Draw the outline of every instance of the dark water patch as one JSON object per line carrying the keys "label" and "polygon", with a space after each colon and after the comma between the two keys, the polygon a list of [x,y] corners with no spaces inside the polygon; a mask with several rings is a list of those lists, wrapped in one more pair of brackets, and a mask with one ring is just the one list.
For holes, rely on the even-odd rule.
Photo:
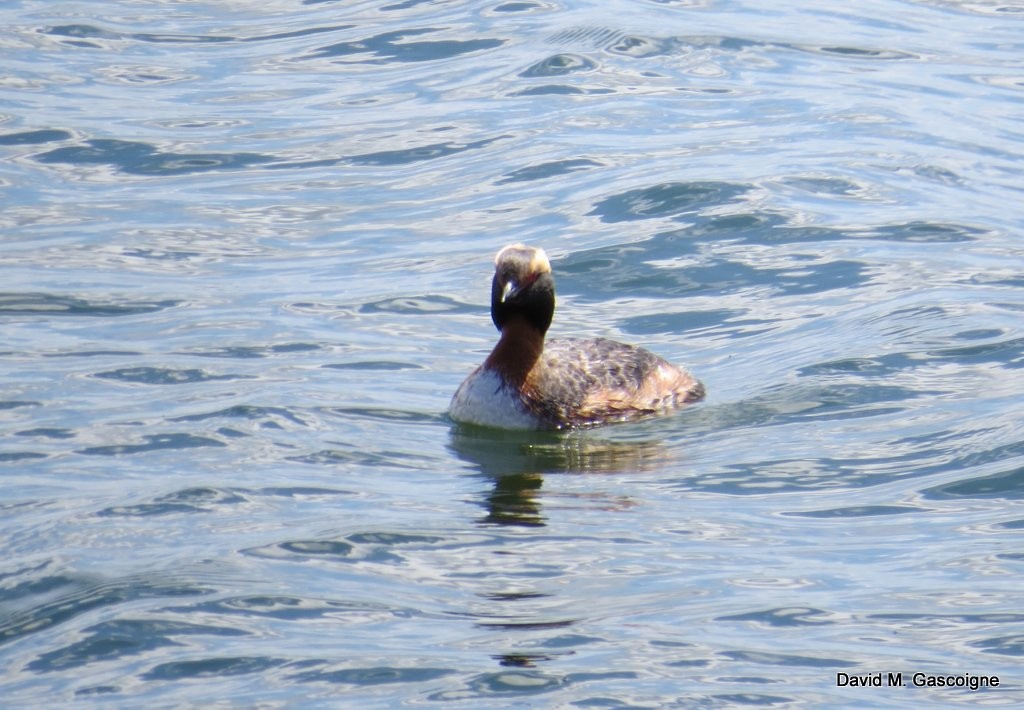
{"label": "dark water patch", "polygon": [[777,459],[760,461],[755,463],[736,463],[723,466],[720,470],[681,479],[678,484],[679,490],[742,496],[828,490],[840,487],[856,490],[889,482],[912,470],[914,463],[910,460],[902,467],[900,459],[885,459],[875,462],[858,459],[818,458],[809,459]]}
{"label": "dark water patch", "polygon": [[903,61],[920,59],[918,55],[906,51],[841,45],[816,45],[785,42],[775,42],[735,36],[722,36],[706,35],[704,36],[682,36],[671,40],[680,48],[684,48],[689,50],[715,48],[731,52],[742,52],[754,49],[765,55],[775,52],[797,52],[824,55],[834,59]]}
{"label": "dark water patch", "polygon": [[247,42],[260,42],[308,36],[348,29],[355,25],[341,25],[305,28],[297,30],[245,37],[229,35],[210,35],[196,34],[120,32],[86,24],[69,24],[41,28],[40,33],[51,36],[68,38],[68,43],[80,47],[102,49],[107,45],[89,40],[118,41],[132,41],[159,44],[221,44]]}
{"label": "dark water patch", "polygon": [[241,657],[222,657],[170,662],[160,664],[139,676],[145,680],[174,681],[192,679],[212,679],[265,672],[288,663],[288,660],[261,656]]}
{"label": "dark water patch", "polygon": [[47,455],[39,452],[21,451],[15,451],[11,452],[0,452],[0,463],[16,463],[24,461],[42,459],[47,457]]}
{"label": "dark water patch", "polygon": [[534,64],[519,74],[520,77],[529,78],[563,76],[572,73],[593,70],[596,66],[595,62],[581,55],[560,53],[551,56]]}
{"label": "dark water patch", "polygon": [[120,692],[120,688],[118,686],[110,685],[99,685],[77,689],[74,696],[86,698],[94,696],[100,696]]}
{"label": "dark water patch", "polygon": [[1003,341],[929,351],[928,355],[933,358],[941,360],[951,360],[959,364],[995,364],[1008,369],[1018,369],[1024,366],[1024,338],[1016,338]]}
{"label": "dark water patch", "polygon": [[208,594],[213,591],[190,580],[163,575],[149,577],[137,576],[108,579],[80,576],[70,573],[54,573],[47,570],[41,576],[38,570],[28,570],[21,575],[28,578],[22,581],[8,580],[0,596],[9,602],[15,598],[41,601],[36,604],[0,617],[0,644],[19,638],[62,623],[94,609],[113,607],[143,599],[184,597]]}
{"label": "dark water patch", "polygon": [[857,663],[843,659],[822,657],[816,657],[788,654],[750,651],[725,651],[718,655],[734,661],[764,665],[775,665],[791,667],[830,668],[842,668],[856,666]]}
{"label": "dark water patch", "polygon": [[[704,293],[718,295],[751,287],[769,287],[784,295],[812,294],[832,290],[867,286],[872,278],[872,271],[867,263],[849,260],[820,261],[808,255],[802,263],[775,266],[750,264],[740,254],[735,258],[702,255],[691,260],[681,261],[680,257],[697,253],[697,241],[743,241],[749,237],[761,244],[775,237],[755,238],[743,230],[771,231],[777,220],[767,215],[737,215],[735,219],[726,219],[722,234],[711,228],[718,221],[695,217],[695,225],[685,229],[660,232],[640,244],[613,245],[571,254],[559,264],[559,272],[567,274],[558,280],[562,292],[578,292],[580,297],[588,299],[594,296],[621,298],[623,294],[662,297]],[[680,261],[679,266],[668,266],[657,262]],[[586,273],[586,280],[576,277]]]}
{"label": "dark water patch", "polygon": [[262,42],[303,37],[307,37],[315,35],[340,31],[354,28],[357,25],[349,24],[340,24],[342,25],[308,27],[284,32],[277,32],[264,35],[260,35],[240,37],[238,41],[245,42]]}
{"label": "dark water patch", "polygon": [[492,10],[493,12],[510,13],[527,12],[544,8],[545,6],[539,3],[533,2],[507,2],[496,6]]}
{"label": "dark water patch", "polygon": [[752,49],[761,50],[786,46],[778,43],[744,37],[724,35],[720,36],[710,35],[695,35],[693,36],[683,36],[676,39],[680,45],[689,49],[698,49],[717,48],[734,52],[741,52]]}
{"label": "dark water patch", "polygon": [[139,85],[148,85],[165,84],[195,78],[185,74],[168,72],[160,73],[151,69],[121,68],[110,70],[105,73],[106,80],[112,83],[119,83]]}
{"label": "dark water patch", "polygon": [[740,614],[717,617],[714,621],[748,621],[772,627],[789,627],[816,626],[836,624],[832,614],[824,610],[808,607],[784,607]]}
{"label": "dark water patch", "polygon": [[271,345],[237,346],[229,346],[210,348],[199,348],[187,351],[185,354],[203,357],[233,359],[259,359],[271,357],[281,354],[290,354],[322,350],[323,346],[318,344],[297,342]]}
{"label": "dark water patch", "polygon": [[656,218],[678,218],[716,206],[735,203],[748,194],[750,187],[744,184],[716,181],[662,183],[648,187],[630,190],[603,199],[596,204],[587,216],[598,216],[603,222],[610,223]]}
{"label": "dark water patch", "polygon": [[588,159],[567,159],[548,162],[522,168],[508,173],[500,179],[495,181],[495,185],[518,182],[526,182],[540,180],[598,167],[604,167],[603,163]]}
{"label": "dark water patch", "polygon": [[311,453],[287,457],[288,461],[319,466],[348,465],[371,467],[386,465],[390,462],[387,456],[379,453],[363,451],[352,449],[324,449]]}
{"label": "dark water patch", "polygon": [[[8,502],[0,502],[0,514],[10,511],[17,511],[24,510],[28,511],[44,509],[53,505],[53,501],[27,500],[22,501]],[[0,573],[0,580],[3,580],[9,574]],[[0,599],[4,598],[1,592],[0,594]]]}
{"label": "dark water patch", "polygon": [[927,508],[912,506],[882,505],[874,505],[870,506],[856,506],[810,511],[798,511],[782,512],[783,515],[796,517],[819,518],[852,518],[897,515],[928,512]]}
{"label": "dark water patch", "polygon": [[462,313],[475,312],[476,308],[446,296],[433,295],[388,298],[363,304],[358,307],[358,313],[389,313],[405,315],[414,315],[418,314],[431,315],[442,313]]}
{"label": "dark water patch", "polygon": [[[797,703],[797,697],[778,696],[756,693],[732,693],[730,694],[716,694],[695,698],[691,701],[693,706],[723,707],[742,706],[791,706]],[[763,678],[743,678],[738,680],[749,682],[774,683],[773,679]]]}
{"label": "dark water patch", "polygon": [[134,40],[161,43],[185,43],[189,44],[206,43],[221,43],[235,41],[234,37],[218,35],[186,35],[135,33],[125,33],[101,28],[93,25],[81,24],[69,24],[42,28],[40,32],[46,35],[69,38],[74,46],[102,49],[104,45],[89,40]]}
{"label": "dark water patch", "polygon": [[54,672],[79,668],[95,663],[112,661],[142,655],[161,648],[187,645],[176,637],[203,636],[215,636],[230,637],[249,635],[245,631],[235,628],[156,619],[114,619],[84,629],[84,638],[59,649],[41,654],[27,665],[27,669],[40,673]]}
{"label": "dark water patch", "polygon": [[581,620],[577,619],[543,620],[531,619],[532,620],[512,621],[477,621],[476,626],[483,628],[489,628],[507,630],[545,630],[566,628],[578,624]]}
{"label": "dark water patch", "polygon": [[[229,427],[221,427],[216,430],[217,434],[227,438],[244,438],[250,436],[249,434]],[[280,426],[273,422],[264,423],[264,427],[281,429]]]}
{"label": "dark water patch", "polygon": [[386,546],[416,544],[423,544],[432,545],[443,542],[447,539],[440,536],[418,534],[375,531],[371,532],[355,533],[346,538],[354,543]]}
{"label": "dark water patch", "polygon": [[411,9],[423,5],[434,4],[434,0],[403,0],[403,1],[387,5],[380,8],[380,12],[390,12]]}
{"label": "dark water patch", "polygon": [[43,353],[43,357],[101,357],[105,358],[114,357],[137,357],[142,355],[141,351],[121,350],[76,350],[72,351],[51,353]]}
{"label": "dark water patch", "polygon": [[664,258],[677,259],[688,251],[685,245],[674,254],[656,242],[667,235],[663,234],[643,243],[642,249],[613,246],[572,254],[560,263],[559,291],[587,301],[598,301],[626,296],[646,296],[659,298],[706,294],[718,296],[752,287],[770,287],[779,295],[808,295],[835,290],[862,287],[870,283],[872,271],[868,264],[850,260],[811,262],[797,266],[756,266],[734,259],[705,257],[688,264],[672,267],[651,263],[667,251],[670,255]]}
{"label": "dark water patch", "polygon": [[976,328],[952,334],[952,338],[959,340],[966,340],[970,341],[981,340],[992,340],[1005,334],[1005,330],[993,328]]}
{"label": "dark water patch", "polygon": [[[698,219],[679,235],[694,239],[719,241],[723,239],[755,245],[778,245],[825,242],[845,242],[853,239],[908,243],[955,243],[976,241],[991,235],[988,231],[966,224],[914,221],[867,227],[840,228],[823,225],[792,225],[783,214],[761,212],[718,215]],[[832,186],[836,191],[842,188]]]}
{"label": "dark water patch", "polygon": [[895,413],[906,408],[905,403],[918,399],[939,395],[943,392],[918,390],[897,386],[889,386],[873,383],[868,385],[849,382],[837,382],[833,384],[826,383],[805,389],[796,387],[786,395],[790,402],[800,405],[799,411],[790,411],[783,414],[786,423],[798,421],[838,420]]}
{"label": "dark water patch", "polygon": [[447,142],[430,144],[394,150],[380,151],[350,156],[344,160],[350,164],[362,166],[389,166],[404,165],[451,156],[467,151],[480,149],[494,142],[502,139],[507,136],[497,136],[497,137],[462,143]]}
{"label": "dark water patch", "polygon": [[[1024,465],[995,474],[971,478],[924,489],[921,493],[925,498],[935,500],[964,499],[990,499],[1019,500],[1024,499]],[[1018,443],[973,455],[958,458],[942,468],[952,470],[959,470],[986,463],[990,460],[999,460],[1024,454],[1024,445]]]}
{"label": "dark water patch", "polygon": [[727,242],[758,244],[787,244],[837,240],[842,236],[832,228],[816,225],[793,227],[783,215],[769,212],[753,212],[741,211],[730,214],[700,217],[684,230],[667,233],[702,242],[714,243]]}
{"label": "dark water patch", "polygon": [[768,41],[733,35],[687,35],[673,36],[627,35],[615,30],[582,27],[564,30],[549,37],[548,41],[561,44],[578,44],[585,43],[596,49],[603,49],[611,53],[632,58],[644,58],[694,53],[699,51],[716,50],[721,53],[737,54],[755,52],[759,55],[768,56],[773,54],[794,52],[817,54],[837,59],[881,61],[903,61],[920,59],[918,55],[906,51],[841,45],[817,45]]}
{"label": "dark water patch", "polygon": [[242,553],[250,556],[271,559],[284,559],[301,560],[312,559],[349,562],[353,560],[353,554],[355,546],[343,540],[319,539],[312,540],[294,540],[257,547],[244,549]]}
{"label": "dark water patch", "polygon": [[853,375],[869,377],[880,377],[889,376],[894,373],[909,371],[921,365],[921,360],[908,353],[900,353],[896,352],[878,356],[853,358],[848,358],[810,365],[799,368],[797,372],[801,377],[840,376],[848,376]]}
{"label": "dark water patch", "polygon": [[19,436],[44,438],[49,439],[67,439],[74,438],[76,435],[73,430],[62,428],[39,427],[15,432]]}
{"label": "dark water patch", "polygon": [[916,60],[921,58],[917,55],[909,52],[898,50],[877,49],[835,45],[831,46],[799,45],[791,45],[794,49],[817,54],[824,54],[835,57],[858,59],[881,60]]}
{"label": "dark water patch", "polygon": [[1024,656],[1024,634],[995,637],[974,642],[969,645],[980,650],[984,653],[1004,655],[1018,657]]}
{"label": "dark water patch", "polygon": [[1011,612],[983,612],[981,613],[945,614],[925,613],[879,613],[867,615],[866,618],[890,622],[907,623],[924,626],[931,626],[950,623],[992,625],[1024,623],[1024,614]]}
{"label": "dark water patch", "polygon": [[924,221],[909,222],[878,226],[865,230],[852,232],[852,237],[877,239],[896,242],[915,243],[958,243],[976,241],[990,235],[989,231],[972,226],[952,223],[943,223]]}
{"label": "dark water patch", "polygon": [[547,84],[511,92],[507,95],[511,97],[544,96],[549,95],[573,95],[606,94],[613,92],[609,89],[590,89],[576,86],[561,84]]}
{"label": "dark water patch", "polygon": [[348,667],[340,668],[325,663],[324,667],[294,673],[288,676],[289,680],[307,683],[326,683],[339,685],[372,686],[388,684],[429,682],[455,673],[455,670],[437,667],[398,667],[390,666],[368,667]]}
{"label": "dark water patch", "polygon": [[355,532],[342,538],[316,539],[285,541],[242,551],[252,556],[276,559],[287,558],[300,560],[311,559],[326,559],[334,561],[352,561],[391,564],[403,563],[405,559],[400,551],[410,546],[417,549],[442,545],[448,542],[447,538],[429,535],[383,531]]}
{"label": "dark water patch", "polygon": [[145,443],[96,446],[78,450],[78,453],[89,455],[116,456],[127,455],[164,450],[180,450],[207,447],[226,447],[224,443],[216,439],[184,433],[147,435],[143,437]]}
{"label": "dark water patch", "polygon": [[221,375],[213,374],[201,369],[178,369],[142,366],[138,367],[122,368],[96,373],[91,376],[98,378],[136,384],[159,385],[175,385],[227,380],[252,379],[249,375]]}
{"label": "dark water patch", "polygon": [[417,423],[435,423],[442,419],[439,415],[417,412],[384,408],[358,407],[333,407],[327,411],[347,417],[353,417],[394,422]]}
{"label": "dark water patch", "polygon": [[[842,420],[887,414],[904,410],[908,399],[933,397],[934,393],[913,391],[895,387],[875,389],[874,385],[860,386],[841,382],[832,387],[791,385],[765,395],[721,405],[708,404],[684,412],[693,430],[706,424],[719,432],[733,428],[740,430],[789,425],[795,422],[822,420]],[[856,476],[862,471],[918,470],[929,473],[937,473],[940,466],[927,463],[942,450],[936,448],[945,435],[949,444],[945,451],[954,448],[964,432],[933,432],[921,437],[904,437],[891,443],[892,449],[903,453],[889,456],[871,456],[865,452],[862,458],[854,460],[824,458],[815,460],[823,466],[839,466],[843,476]],[[783,460],[774,461],[764,460],[766,469]],[[852,465],[860,461],[860,469],[848,467],[847,463]]]}
{"label": "dark water patch", "polygon": [[464,701],[468,698],[493,699],[500,697],[517,697],[547,693],[564,687],[569,682],[565,678],[536,671],[522,670],[504,670],[496,672],[483,673],[470,678],[465,689],[439,692],[428,696],[428,700],[447,702]]}
{"label": "dark water patch", "polygon": [[252,493],[263,496],[278,497],[297,499],[310,499],[327,500],[336,496],[350,496],[356,494],[352,491],[308,486],[289,486],[285,487],[267,487],[254,490]]}
{"label": "dark water patch", "polygon": [[0,403],[0,411],[9,410],[25,407],[31,407],[42,406],[41,402],[34,401],[14,400],[2,400]]}
{"label": "dark water patch", "polygon": [[722,309],[717,310],[669,312],[629,317],[619,321],[619,326],[624,332],[640,335],[665,334],[674,333],[678,334],[701,330],[714,329],[718,332],[722,332],[721,325],[730,320],[735,327],[729,334],[735,337],[753,334],[749,332],[740,332],[739,327],[764,322],[748,320],[735,320],[744,313],[737,310]]}
{"label": "dark water patch", "polygon": [[443,32],[444,28],[423,27],[387,32],[357,40],[333,44],[319,48],[305,58],[320,59],[326,58],[361,63],[378,64],[395,62],[410,63],[450,59],[461,55],[495,48],[505,44],[505,40],[490,38],[459,40],[413,40],[409,38]]}
{"label": "dark water patch", "polygon": [[837,197],[854,197],[864,192],[864,186],[846,179],[828,176],[794,176],[780,179],[779,183],[798,190],[818,196]]}
{"label": "dark water patch", "polygon": [[343,615],[355,615],[363,618],[382,615],[395,616],[403,615],[408,612],[380,604],[364,602],[337,601],[324,599],[295,597],[283,595],[249,595],[224,598],[181,607],[167,607],[162,611],[189,614],[208,615],[219,618],[226,617],[237,617],[268,618],[289,621],[314,620],[324,618],[337,618]]}
{"label": "dark water patch", "polygon": [[[970,284],[990,285],[999,286],[1007,286],[1015,288],[1024,287],[1024,275],[1018,276],[1002,277],[985,274],[975,274],[964,280],[963,283]],[[988,305],[995,306],[1006,310],[1017,311],[1021,310],[1021,304],[994,302]]]}
{"label": "dark water patch", "polygon": [[50,142],[56,142],[73,138],[71,133],[67,131],[56,129],[40,129],[38,130],[25,131],[14,133],[0,134],[0,145],[21,145],[40,144]]}
{"label": "dark water patch", "polygon": [[419,364],[389,361],[358,361],[354,362],[327,364],[323,366],[325,369],[346,370],[385,371],[397,371],[425,369]]}
{"label": "dark water patch", "polygon": [[307,426],[307,422],[287,408],[251,405],[236,405],[215,411],[186,415],[172,418],[168,421],[179,422],[204,421],[211,419],[242,419],[251,421],[262,422],[264,426],[273,426],[277,428],[281,428],[275,420],[285,420],[301,426]]}
{"label": "dark water patch", "polygon": [[660,38],[647,36],[627,35],[618,38],[606,48],[609,53],[635,58],[644,58],[669,55],[676,52],[678,48],[677,42],[670,38]]}
{"label": "dark water patch", "polygon": [[255,153],[185,153],[165,152],[152,145],[143,142],[112,139],[90,139],[82,145],[62,147],[34,156],[37,161],[45,164],[106,165],[131,175],[152,176],[171,176],[225,170],[235,170],[276,161],[274,156]]}
{"label": "dark water patch", "polygon": [[491,593],[485,593],[481,595],[483,598],[496,601],[519,601],[549,598],[553,596],[551,594],[536,592],[495,592]]}
{"label": "dark water patch", "polygon": [[337,314],[338,311],[357,312],[361,314],[394,314],[402,316],[424,315],[433,316],[447,312],[451,314],[476,314],[479,310],[479,305],[462,302],[448,296],[428,294],[419,296],[400,296],[351,305],[340,305],[336,303],[301,301],[288,304],[288,308],[305,314],[322,315]]}
{"label": "dark water patch", "polygon": [[595,49],[603,49],[623,36],[621,30],[599,27],[590,27],[584,26],[564,29],[554,33],[547,37],[545,41],[554,44],[565,45],[569,44],[576,45],[584,44]]}
{"label": "dark water patch", "polygon": [[182,513],[201,513],[210,512],[220,507],[237,505],[248,502],[248,498],[229,490],[198,487],[185,489],[157,497],[150,502],[133,505],[108,507],[96,513],[96,517],[148,517]]}
{"label": "dark water patch", "polygon": [[175,300],[126,302],[96,300],[56,294],[42,293],[0,293],[0,316],[13,315],[51,316],[58,315],[108,317],[126,316],[152,313],[177,306],[182,302]]}
{"label": "dark water patch", "polygon": [[569,632],[552,636],[539,640],[537,644],[538,647],[556,649],[565,649],[594,644],[603,644],[608,643],[608,639],[596,636]]}
{"label": "dark water patch", "polygon": [[[576,684],[618,680],[636,680],[642,677],[643,673],[639,671],[614,671],[594,672],[579,672],[567,674],[565,677],[564,682],[569,685]],[[616,703],[614,707],[621,707],[621,703]]]}

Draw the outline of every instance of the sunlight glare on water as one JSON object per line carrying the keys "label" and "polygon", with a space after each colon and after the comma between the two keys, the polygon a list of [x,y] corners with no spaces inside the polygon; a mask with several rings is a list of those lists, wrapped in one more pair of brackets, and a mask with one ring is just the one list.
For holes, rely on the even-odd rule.
{"label": "sunlight glare on water", "polygon": [[[0,83],[0,491],[0,696],[5,707],[162,705],[572,707],[1017,705],[1022,687],[1024,530],[1024,261],[1018,235],[1024,220],[1024,13],[1012,0],[755,3],[678,0],[434,2],[24,2],[0,7],[4,70]],[[612,337],[689,366],[708,388],[707,401],[670,417],[557,435],[454,427],[444,414],[451,394],[496,341],[487,311],[493,254],[516,240],[546,248],[559,293],[554,335]],[[917,687],[914,677],[999,677],[999,687]],[[842,681],[881,674],[881,688]]]}

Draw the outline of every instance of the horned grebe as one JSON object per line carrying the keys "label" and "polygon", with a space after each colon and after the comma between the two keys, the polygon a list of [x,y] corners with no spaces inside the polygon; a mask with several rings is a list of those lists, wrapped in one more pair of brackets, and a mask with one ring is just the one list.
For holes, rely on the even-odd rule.
{"label": "horned grebe", "polygon": [[543,249],[517,244],[507,246],[496,255],[491,297],[491,318],[501,334],[497,344],[481,366],[471,373],[456,391],[449,408],[450,417],[459,422],[510,429],[561,429],[629,420],[660,413],[703,399],[705,392],[703,385],[685,370],[675,366],[644,349],[602,338],[592,339],[569,338],[545,342],[545,334],[552,322],[555,305],[554,284],[549,261]]}

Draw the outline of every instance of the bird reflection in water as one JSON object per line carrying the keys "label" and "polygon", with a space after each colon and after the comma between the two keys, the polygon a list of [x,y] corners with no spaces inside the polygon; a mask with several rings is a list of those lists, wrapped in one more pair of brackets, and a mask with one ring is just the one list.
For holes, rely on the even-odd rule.
{"label": "bird reflection in water", "polygon": [[482,475],[492,480],[493,484],[482,502],[488,513],[477,521],[482,524],[511,525],[531,527],[545,526],[547,520],[542,512],[541,495],[544,474],[565,473],[607,473],[652,471],[665,468],[671,455],[659,440],[642,440],[632,441],[603,439],[588,431],[564,433],[552,432],[524,432],[461,426],[453,429],[449,446],[463,460],[476,466]]}

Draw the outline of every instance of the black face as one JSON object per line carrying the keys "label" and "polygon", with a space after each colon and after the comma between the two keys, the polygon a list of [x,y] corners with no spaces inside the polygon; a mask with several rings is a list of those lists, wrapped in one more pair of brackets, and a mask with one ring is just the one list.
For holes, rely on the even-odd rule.
{"label": "black face", "polygon": [[542,333],[546,333],[552,321],[555,304],[554,285],[552,275],[548,272],[537,273],[524,270],[520,265],[513,263],[503,263],[498,266],[492,284],[491,313],[493,322],[500,331],[511,318],[517,315],[524,318]]}

